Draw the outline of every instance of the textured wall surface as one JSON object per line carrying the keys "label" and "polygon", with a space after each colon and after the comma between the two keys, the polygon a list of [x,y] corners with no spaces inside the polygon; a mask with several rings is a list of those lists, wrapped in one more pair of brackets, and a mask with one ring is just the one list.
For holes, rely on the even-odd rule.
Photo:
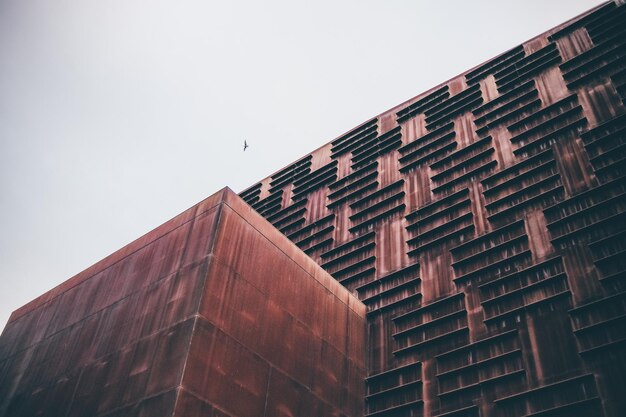
{"label": "textured wall surface", "polygon": [[13,313],[0,339],[0,416],[143,416],[230,417],[288,416],[361,416],[363,412],[366,331],[365,306],[231,191],[226,188]]}
{"label": "textured wall surface", "polygon": [[368,306],[369,336],[366,416],[626,416],[626,107],[626,6],[610,2],[527,42],[435,88],[372,119],[241,193],[243,198]]}

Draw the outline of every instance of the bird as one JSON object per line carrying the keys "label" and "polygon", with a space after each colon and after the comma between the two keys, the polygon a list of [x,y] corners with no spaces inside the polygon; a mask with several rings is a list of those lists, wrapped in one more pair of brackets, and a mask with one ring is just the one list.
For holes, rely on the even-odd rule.
{"label": "bird", "polygon": [[244,146],[243,150],[245,151],[249,146],[246,141],[245,139],[244,142]]}

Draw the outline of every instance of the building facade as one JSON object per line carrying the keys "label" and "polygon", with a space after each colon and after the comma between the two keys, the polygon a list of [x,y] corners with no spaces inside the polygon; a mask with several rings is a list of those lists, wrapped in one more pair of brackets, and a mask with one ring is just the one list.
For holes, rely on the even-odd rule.
{"label": "building facade", "polygon": [[368,306],[368,339],[367,416],[626,416],[626,190],[626,7],[610,1],[366,122],[240,194],[252,206]]}
{"label": "building facade", "polygon": [[368,121],[239,194],[224,189],[13,313],[0,338],[0,417],[40,416],[149,417],[294,417],[445,417],[592,416],[621,417],[626,413],[626,49],[626,8],[621,1],[606,3]]}
{"label": "building facade", "polygon": [[365,306],[230,190],[225,188],[14,312],[0,338],[0,417],[225,417],[354,416],[363,415],[365,364]]}

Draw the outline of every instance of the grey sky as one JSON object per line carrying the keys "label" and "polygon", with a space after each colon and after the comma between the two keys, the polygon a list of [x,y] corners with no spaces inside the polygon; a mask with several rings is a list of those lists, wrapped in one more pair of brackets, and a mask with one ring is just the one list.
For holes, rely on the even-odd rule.
{"label": "grey sky", "polygon": [[[238,192],[360,123],[598,4],[598,0],[524,1],[266,1],[0,0],[0,295],[0,329],[12,311],[226,185]],[[245,153],[241,149],[245,138],[250,146]]]}

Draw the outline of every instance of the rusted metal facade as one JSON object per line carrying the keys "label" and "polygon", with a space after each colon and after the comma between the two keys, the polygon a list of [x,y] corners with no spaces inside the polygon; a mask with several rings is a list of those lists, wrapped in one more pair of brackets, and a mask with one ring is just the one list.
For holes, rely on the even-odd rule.
{"label": "rusted metal facade", "polygon": [[366,122],[240,194],[254,208],[366,304],[369,333],[366,416],[490,417],[495,416],[626,416],[626,98],[626,6],[610,1]]}
{"label": "rusted metal facade", "polygon": [[0,339],[0,417],[66,416],[165,417],[359,416],[363,414],[366,330],[365,306],[231,191],[226,188],[13,313]]}

